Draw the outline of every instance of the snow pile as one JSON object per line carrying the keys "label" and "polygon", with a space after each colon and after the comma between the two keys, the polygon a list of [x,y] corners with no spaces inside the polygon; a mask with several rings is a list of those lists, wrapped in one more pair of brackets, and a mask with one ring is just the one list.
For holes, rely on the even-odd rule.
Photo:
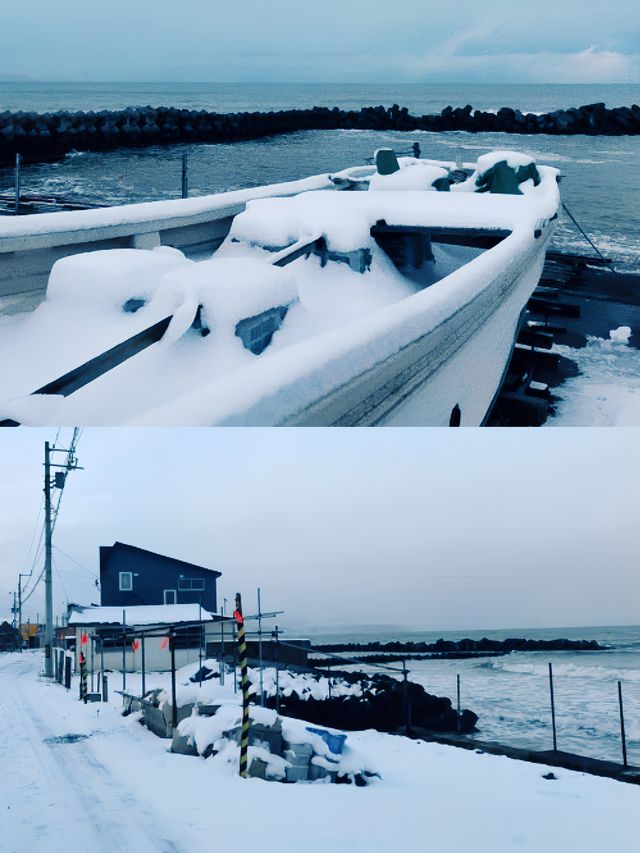
{"label": "snow pile", "polygon": [[578,349],[563,345],[554,345],[553,351],[577,363],[580,373],[554,389],[554,395],[561,400],[555,404],[555,415],[547,420],[548,425],[578,426],[586,424],[593,426],[640,426],[640,352],[629,344],[631,329],[628,325],[609,331],[609,339],[588,335],[586,347]]}
{"label": "snow pile", "polygon": [[[363,686],[361,682],[350,683],[340,678],[333,678],[321,677],[305,673],[296,673],[287,670],[279,672],[277,681],[280,694],[286,698],[290,697],[294,692],[303,700],[311,698],[318,700],[348,696],[359,697],[363,696]],[[276,668],[264,668],[263,673],[263,688],[266,696],[271,697],[276,696]],[[254,692],[257,692],[259,683],[259,669],[250,670],[249,675],[252,682]]]}
{"label": "snow pile", "polygon": [[153,250],[133,249],[114,249],[86,252],[62,258],[55,263],[50,274],[45,300],[49,304],[62,303],[67,306],[81,306],[92,311],[98,311],[107,319],[112,312],[121,312],[126,302],[132,298],[147,304],[162,286],[164,275],[168,272],[195,265],[178,250],[167,247],[159,247]]}
{"label": "snow pile", "polygon": [[502,162],[506,162],[509,167],[515,170],[521,167],[525,166],[535,165],[535,160],[530,156],[520,152],[509,150],[502,150],[492,152],[479,156],[477,160],[477,172],[481,175],[485,174],[498,163]]}
{"label": "snow pile", "polygon": [[420,191],[435,191],[434,182],[438,180],[447,180],[448,170],[415,160],[406,164],[402,164],[399,170],[391,174],[383,175],[376,172],[371,177],[369,183],[369,191],[405,191],[409,190]]}

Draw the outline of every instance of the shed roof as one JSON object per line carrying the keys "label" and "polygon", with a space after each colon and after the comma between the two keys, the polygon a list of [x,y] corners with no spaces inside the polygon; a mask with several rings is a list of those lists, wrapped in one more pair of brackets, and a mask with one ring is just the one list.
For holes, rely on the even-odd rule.
{"label": "shed roof", "polygon": [[129,606],[124,608],[117,606],[85,607],[77,612],[73,612],[69,618],[69,626],[118,625],[123,625],[123,609],[125,615],[126,625],[130,627],[160,625],[173,625],[204,621],[214,621],[211,613],[203,609],[196,603],[190,604],[152,605],[145,605]]}

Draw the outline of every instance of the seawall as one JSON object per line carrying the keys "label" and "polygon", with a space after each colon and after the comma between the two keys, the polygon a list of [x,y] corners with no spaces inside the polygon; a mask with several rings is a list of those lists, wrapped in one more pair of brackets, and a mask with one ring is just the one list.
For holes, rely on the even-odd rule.
{"label": "seawall", "polygon": [[439,114],[417,116],[395,104],[389,108],[381,106],[349,111],[319,107],[272,112],[219,113],[163,107],[132,107],[118,111],[37,113],[7,111],[0,113],[0,165],[12,165],[18,152],[27,161],[35,162],[59,159],[71,151],[107,151],[122,147],[130,148],[181,143],[210,143],[234,141],[306,130],[339,129],[454,131],[568,135],[635,135],[640,133],[640,106],[608,108],[603,102],[539,115],[504,107],[495,113],[476,110],[470,105],[460,108],[447,107]]}

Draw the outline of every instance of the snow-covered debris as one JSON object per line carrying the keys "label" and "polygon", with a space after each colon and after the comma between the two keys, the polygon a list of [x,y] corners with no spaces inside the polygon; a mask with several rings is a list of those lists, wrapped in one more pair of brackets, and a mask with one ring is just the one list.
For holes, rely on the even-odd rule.
{"label": "snow-covered debris", "polygon": [[404,165],[396,172],[386,175],[375,173],[371,176],[369,183],[369,191],[404,191],[408,190],[419,191],[434,191],[438,189],[433,185],[437,181],[446,181],[448,177],[448,170],[416,160]]}

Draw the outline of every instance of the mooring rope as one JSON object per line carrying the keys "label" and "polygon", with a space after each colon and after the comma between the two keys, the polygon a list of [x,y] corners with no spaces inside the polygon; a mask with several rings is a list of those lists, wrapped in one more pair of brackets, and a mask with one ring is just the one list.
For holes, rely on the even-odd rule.
{"label": "mooring rope", "polygon": [[617,273],[611,260],[606,258],[587,234],[573,215],[569,210],[566,204],[563,201],[562,207],[585,239],[598,255],[610,268],[612,272]]}

